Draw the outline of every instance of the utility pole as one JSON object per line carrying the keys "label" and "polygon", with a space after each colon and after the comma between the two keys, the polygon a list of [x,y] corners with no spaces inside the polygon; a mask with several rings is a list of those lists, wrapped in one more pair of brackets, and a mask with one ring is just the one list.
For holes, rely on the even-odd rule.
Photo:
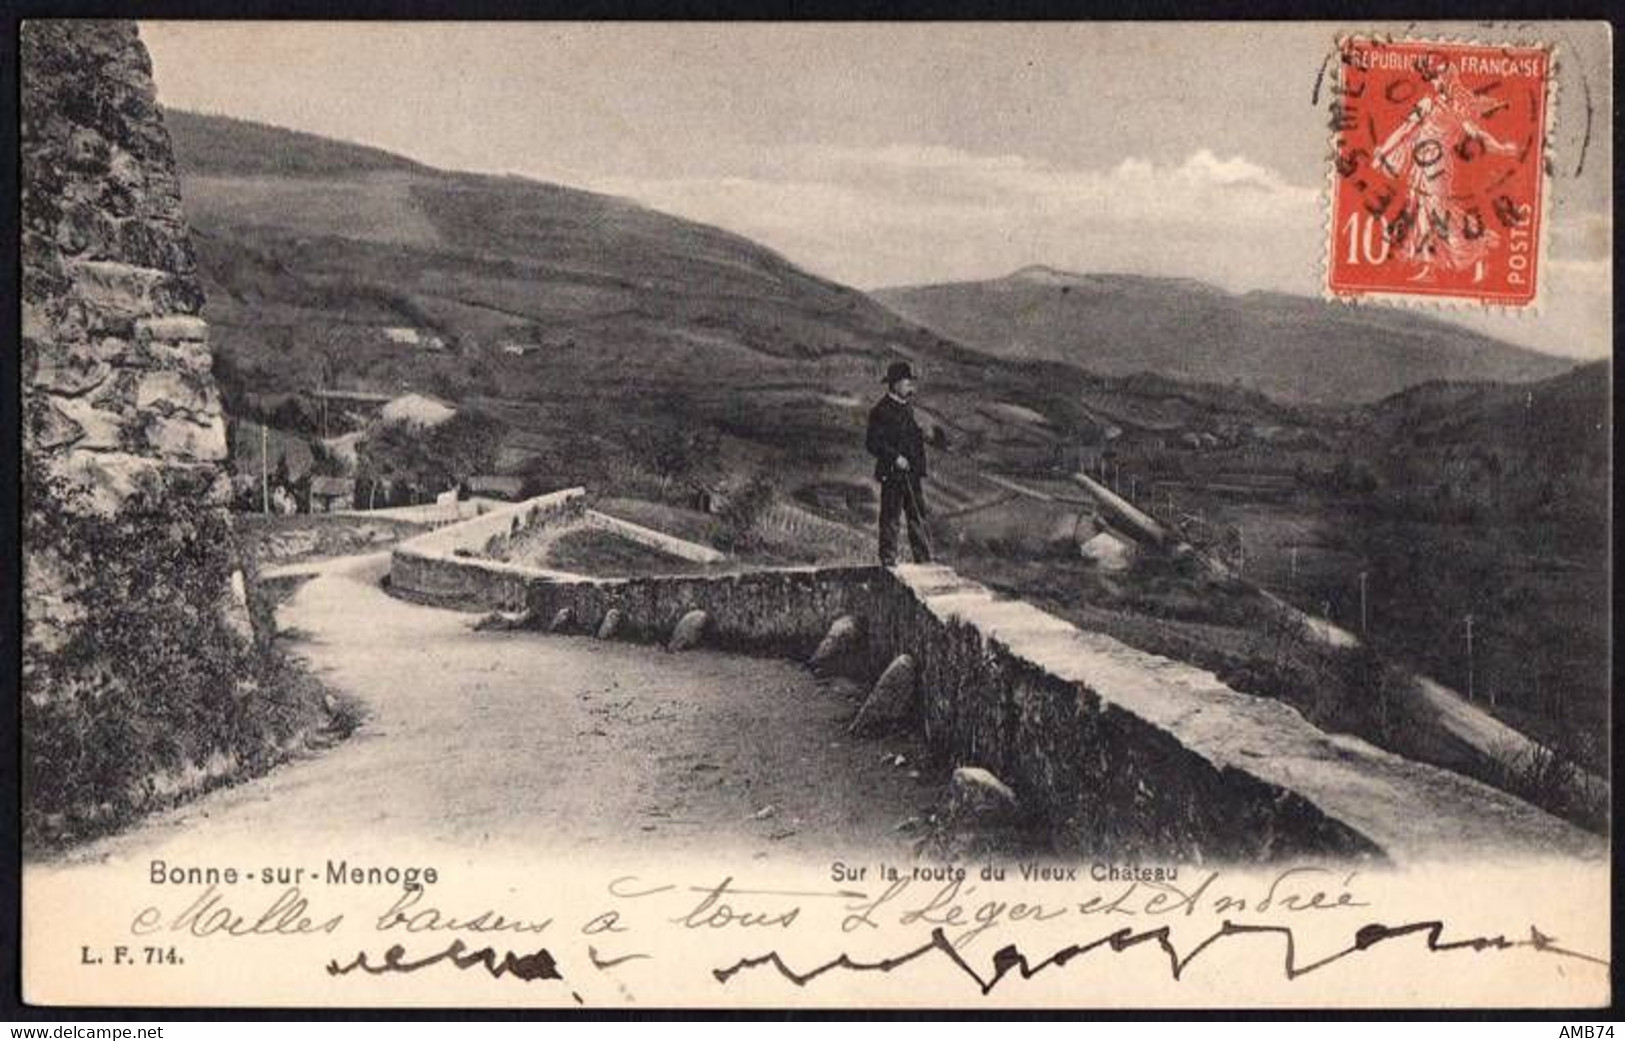
{"label": "utility pole", "polygon": [[1473,616],[1469,613],[1465,618],[1465,638],[1467,658],[1467,695],[1470,701],[1475,699],[1474,682],[1473,651],[1472,634]]}
{"label": "utility pole", "polygon": [[1137,499],[1137,477],[1131,475],[1130,482],[1130,495],[1129,497],[1131,502]]}
{"label": "utility pole", "polygon": [[1368,632],[1367,582],[1368,574],[1363,569],[1359,574],[1359,581],[1361,612],[1361,632],[1364,637]]}
{"label": "utility pole", "polygon": [[267,428],[263,421],[259,423],[260,430],[262,474],[262,514],[269,515],[270,509],[268,474],[267,441]]}
{"label": "utility pole", "polygon": [[1297,577],[1298,548],[1294,546],[1290,548],[1290,577],[1294,582]]}

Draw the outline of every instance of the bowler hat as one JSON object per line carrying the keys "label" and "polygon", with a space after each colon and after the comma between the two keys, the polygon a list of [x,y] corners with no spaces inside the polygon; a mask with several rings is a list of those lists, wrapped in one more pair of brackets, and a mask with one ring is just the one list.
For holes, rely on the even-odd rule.
{"label": "bowler hat", "polygon": [[887,370],[885,381],[886,385],[893,385],[904,379],[917,379],[909,363],[905,361],[898,361],[890,364]]}

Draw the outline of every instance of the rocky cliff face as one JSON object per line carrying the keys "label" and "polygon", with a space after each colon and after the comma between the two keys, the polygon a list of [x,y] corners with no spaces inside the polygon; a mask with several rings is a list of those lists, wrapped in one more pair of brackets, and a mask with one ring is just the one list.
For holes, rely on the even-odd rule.
{"label": "rocky cliff face", "polygon": [[[50,482],[66,510],[115,517],[139,497],[147,514],[160,519],[175,499],[225,515],[229,486],[221,463],[226,453],[225,424],[210,369],[206,326],[198,316],[203,303],[168,136],[158,105],[148,56],[131,22],[29,22],[21,37],[22,344],[25,462],[33,487]],[[25,576],[29,641],[48,647],[59,645],[77,613],[56,545],[27,543]],[[228,589],[223,595],[227,610],[247,621]]]}
{"label": "rocky cliff face", "polygon": [[24,607],[24,833],[45,838],[69,837],[119,823],[157,799],[185,793],[221,776],[257,766],[309,717],[303,708],[262,686],[275,655],[254,637],[230,522],[226,432],[201,310],[203,302],[168,135],[156,99],[149,58],[132,22],[34,21],[21,32],[21,180]]}

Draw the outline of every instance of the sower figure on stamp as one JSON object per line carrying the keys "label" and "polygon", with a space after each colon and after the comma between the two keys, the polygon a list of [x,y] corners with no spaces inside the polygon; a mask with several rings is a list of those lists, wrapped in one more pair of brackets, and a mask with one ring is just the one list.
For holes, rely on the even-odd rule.
{"label": "sower figure on stamp", "polygon": [[1436,267],[1445,270],[1472,270],[1474,284],[1484,281],[1486,260],[1502,242],[1491,220],[1476,211],[1472,194],[1459,191],[1459,161],[1471,161],[1475,153],[1507,157],[1518,155],[1519,146],[1492,135],[1480,122],[1508,104],[1504,100],[1476,93],[1462,84],[1452,64],[1431,73],[1434,96],[1421,98],[1404,121],[1392,132],[1372,157],[1373,165],[1404,182],[1406,194],[1400,198],[1399,214],[1412,228],[1404,237],[1410,258],[1419,266],[1409,281],[1433,281]]}
{"label": "sower figure on stamp", "polygon": [[922,483],[926,474],[925,437],[914,416],[912,401],[916,391],[916,378],[908,362],[895,362],[889,366],[886,376],[887,394],[870,410],[865,447],[876,458],[875,475],[880,484],[879,553],[882,564],[889,567],[897,563],[897,538],[900,519],[906,518],[909,546],[915,563],[929,562],[932,556],[925,526]]}

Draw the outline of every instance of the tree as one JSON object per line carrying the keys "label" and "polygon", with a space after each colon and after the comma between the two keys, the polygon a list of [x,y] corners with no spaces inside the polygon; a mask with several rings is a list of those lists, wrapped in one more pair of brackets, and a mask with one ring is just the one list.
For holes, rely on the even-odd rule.
{"label": "tree", "polygon": [[431,430],[427,440],[428,468],[441,488],[459,485],[476,475],[487,472],[494,468],[505,426],[501,421],[481,411],[465,408],[443,423]]}
{"label": "tree", "polygon": [[726,502],[719,515],[723,525],[720,541],[728,549],[736,551],[752,549],[763,541],[760,525],[774,505],[777,497],[777,487],[771,475],[758,470],[731,489]]}
{"label": "tree", "polygon": [[675,418],[672,413],[661,413],[658,406],[652,410],[652,418],[633,429],[627,437],[634,461],[660,479],[663,495],[673,483],[685,481],[703,482],[714,476],[720,449],[720,437],[715,429]]}
{"label": "tree", "polygon": [[401,424],[385,425],[374,430],[359,446],[357,470],[373,480],[386,480],[425,492],[445,491],[494,468],[506,426],[496,418],[474,409],[464,409],[437,426],[428,429]]}
{"label": "tree", "polygon": [[365,438],[359,447],[359,468],[374,479],[382,479],[411,488],[422,488],[431,484],[429,461],[423,440],[417,431],[400,424],[390,424],[376,429]]}

